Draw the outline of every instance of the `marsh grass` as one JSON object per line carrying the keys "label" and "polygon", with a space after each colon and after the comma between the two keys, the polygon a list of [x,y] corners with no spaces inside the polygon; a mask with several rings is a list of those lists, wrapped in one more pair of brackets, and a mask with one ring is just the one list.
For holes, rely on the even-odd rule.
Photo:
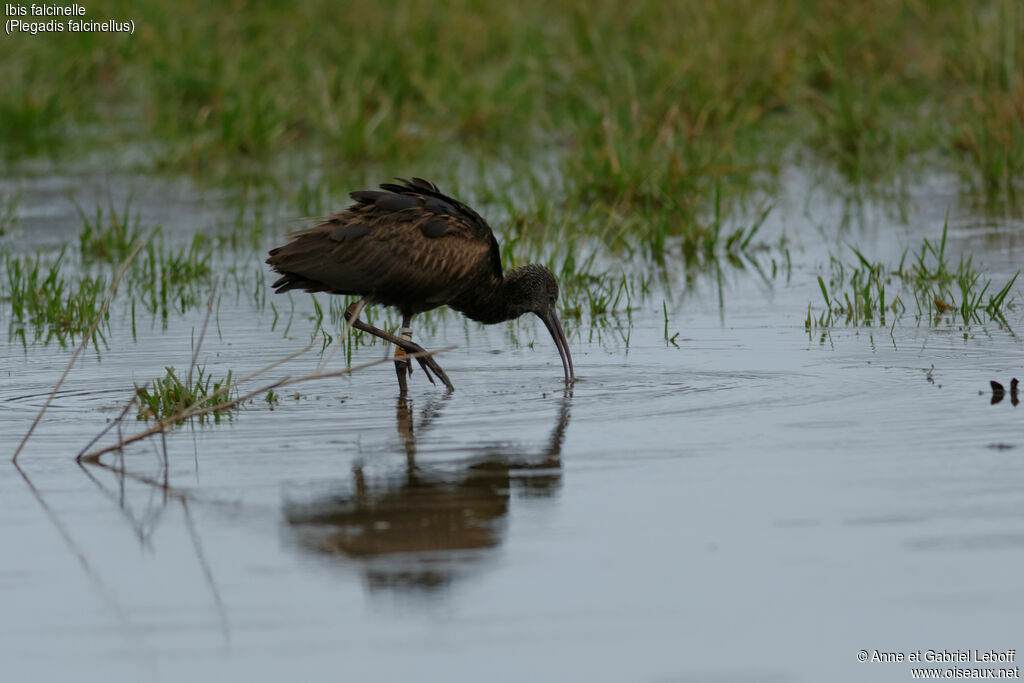
{"label": "marsh grass", "polygon": [[973,84],[965,92],[953,118],[953,142],[965,161],[963,170],[967,183],[974,188],[986,204],[1019,206],[1021,178],[1024,173],[1024,29],[1024,9],[1019,2],[1006,1],[986,4],[974,12],[964,11],[961,15],[962,31],[965,42],[961,49],[953,49],[949,72],[956,79]]}
{"label": "marsh grass", "polygon": [[961,255],[955,269],[947,259],[946,250],[948,223],[947,218],[940,240],[936,244],[925,238],[909,269],[904,269],[905,253],[898,270],[902,279],[911,285],[920,313],[926,312],[938,322],[948,312],[957,312],[964,323],[981,322],[985,318],[1006,324],[1004,310],[1012,305],[1012,298],[1008,298],[1020,271],[997,291],[984,298],[992,286],[991,280],[983,280],[981,274],[974,265],[972,256]]}
{"label": "marsh grass", "polygon": [[[499,232],[505,269],[531,261],[548,264],[562,283],[562,312],[579,326],[612,322],[643,304],[653,272],[678,259],[688,270],[720,274],[727,263],[774,279],[781,257],[766,274],[752,257],[772,206],[755,204],[794,158],[830,165],[860,193],[914,167],[957,172],[986,205],[1019,215],[1024,156],[1024,15],[1018,0],[815,2],[542,2],[361,3],[347,12],[324,0],[253,4],[244,10],[216,3],[168,7],[153,0],[111,0],[95,11],[113,18],[132,16],[140,28],[134,37],[84,34],[61,41],[14,35],[0,46],[0,146],[8,160],[110,150],[116,160],[126,145],[145,144],[155,170],[181,171],[240,190],[237,205],[209,234],[182,245],[132,216],[131,207],[82,210],[78,254],[59,264],[60,298],[87,311],[97,287],[73,270],[82,264],[95,279],[143,236],[153,237],[126,277],[134,308],[162,318],[202,305],[221,249],[260,250],[279,221],[262,207],[268,197],[287,197],[289,216],[319,216],[344,208],[347,192],[414,169],[478,208]],[[821,282],[828,320],[889,321],[911,297],[929,320],[946,304],[963,319],[992,318],[1010,303],[1010,289],[992,290],[969,260],[945,266],[952,278],[916,276],[859,262]],[[339,302],[314,304],[311,336],[335,343]],[[38,320],[54,329],[82,327],[48,303]],[[345,339],[350,363],[352,348],[375,341],[356,334]],[[18,275],[23,289],[33,268],[51,268],[45,258]],[[496,164],[512,170],[495,179],[485,169]],[[279,328],[291,332],[295,305]],[[0,234],[13,223],[0,212]],[[264,307],[257,278],[252,295]],[[614,263],[640,259],[638,269]],[[441,320],[440,310],[422,320]]]}
{"label": "marsh grass", "polygon": [[[43,92],[32,92],[26,89],[12,87],[5,89],[6,96],[0,99],[0,130],[5,132],[0,138],[0,153],[8,160],[43,154],[54,155],[65,140],[68,123],[60,94],[52,87]],[[9,87],[12,82],[5,80]]]}
{"label": "marsh grass", "polygon": [[664,326],[663,333],[666,346],[670,345],[676,348],[680,348],[676,341],[680,334],[677,330],[670,337],[669,332],[669,318],[667,306],[667,301],[662,301],[662,307],[664,322]]}
{"label": "marsh grass", "polygon": [[[570,203],[638,212],[700,242],[700,215],[719,197],[726,206],[741,198],[779,167],[783,151],[797,146],[828,160],[854,183],[886,182],[906,165],[923,164],[961,172],[967,188],[1017,208],[1024,155],[1024,11],[1017,0],[926,2],[915,0],[816,3],[597,1],[495,3],[361,3],[347,12],[324,0],[254,4],[243,11],[217,2],[170,9],[155,0],[112,0],[96,11],[111,17],[132,16],[140,27],[135,36],[82,35],[63,41],[15,35],[1,45],[0,75],[9,86],[0,95],[0,140],[7,158],[116,146],[117,141],[157,140],[155,168],[271,180],[273,161],[292,156],[351,181],[366,168],[444,167],[453,150],[482,160],[549,153],[568,184]],[[306,194],[311,209],[319,197]]]}
{"label": "marsh grass", "polygon": [[94,217],[88,214],[80,207],[76,207],[82,223],[78,236],[79,253],[82,261],[86,263],[96,261],[107,263],[121,263],[141,236],[140,221],[138,216],[131,218],[130,203],[126,203],[125,207],[120,213],[110,206],[105,215],[102,206],[97,206]]}
{"label": "marsh grass", "polygon": [[269,389],[265,395],[264,399],[268,406],[272,411],[280,402],[280,394],[272,389]]}
{"label": "marsh grass", "polygon": [[[127,203],[122,211],[97,207],[93,214],[77,208],[82,226],[76,239],[57,253],[39,252],[31,256],[16,255],[6,250],[0,253],[0,297],[10,302],[11,316],[9,334],[25,343],[58,341],[61,345],[71,343],[88,329],[102,306],[104,291],[116,266],[141,246],[143,256],[134,260],[124,275],[134,334],[137,302],[142,310],[166,320],[172,313],[185,313],[200,306],[211,288],[216,244],[202,233],[196,233],[188,243],[176,246],[165,243],[160,226],[144,226]],[[88,341],[97,346],[105,342],[110,316],[108,311]]]}
{"label": "marsh grass", "polygon": [[980,97],[972,101],[969,108],[964,111],[959,126],[959,144],[970,163],[965,172],[967,180],[987,206],[1003,206],[1014,208],[1018,206],[1021,192],[1020,180],[1024,172],[1024,82],[1017,82],[1014,93],[991,98]]}
{"label": "marsh grass", "polygon": [[171,312],[184,313],[201,305],[211,286],[213,250],[203,233],[196,233],[188,243],[178,247],[168,246],[159,236],[148,243],[136,268],[131,271],[129,283],[131,292],[140,298],[148,312],[166,319]]}
{"label": "marsh grass", "polygon": [[[31,258],[3,253],[3,267],[5,279],[2,295],[11,302],[11,335],[20,338],[24,344],[28,342],[26,331],[32,329],[32,341],[58,341],[62,346],[71,343],[85,333],[99,314],[107,285],[104,276],[85,276],[74,279],[68,277],[61,271],[67,249],[62,249],[56,259],[49,263],[41,254]],[[107,326],[102,324],[95,328],[91,341],[97,346],[104,338],[103,328]]]}
{"label": "marsh grass", "polygon": [[[135,389],[138,400],[138,412],[137,419],[162,421],[179,414],[184,414],[194,410],[209,410],[198,415],[196,419],[201,423],[211,419],[218,423],[222,417],[230,416],[230,411],[238,408],[232,400],[237,389],[233,387],[231,370],[222,380],[216,380],[200,367],[196,367],[184,381],[178,377],[173,367],[166,367],[166,373],[162,378],[154,379],[150,385],[140,386]],[[184,422],[184,417],[177,424]]]}
{"label": "marsh grass", "polygon": [[[955,266],[946,253],[948,226],[948,217],[938,242],[924,238],[919,249],[912,253],[905,250],[898,266],[888,268],[881,262],[870,262],[857,248],[849,247],[858,259],[856,263],[846,264],[833,256],[830,261],[831,277],[827,285],[822,275],[816,278],[825,304],[822,311],[815,317],[810,303],[804,327],[830,327],[840,322],[849,325],[885,325],[888,313],[894,326],[907,310],[902,297],[913,298],[916,309],[916,320],[937,325],[945,320],[951,324],[960,323],[967,325],[992,321],[1010,328],[1004,313],[1013,307],[1012,290],[1020,271],[996,291],[990,279],[985,279],[974,264],[972,256],[961,255]],[[889,286],[889,300],[885,293]]]}
{"label": "marsh grass", "polygon": [[19,195],[12,193],[6,193],[0,200],[0,238],[8,233],[18,222],[18,217],[17,208],[19,200]]}

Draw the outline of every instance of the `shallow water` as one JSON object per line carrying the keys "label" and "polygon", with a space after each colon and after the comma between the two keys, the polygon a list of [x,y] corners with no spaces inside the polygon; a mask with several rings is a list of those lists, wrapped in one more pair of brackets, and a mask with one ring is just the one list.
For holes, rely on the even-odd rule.
{"label": "shallow water", "polygon": [[[798,179],[764,231],[769,243],[785,232],[793,250],[793,270],[771,277],[725,268],[720,309],[713,274],[675,288],[666,343],[660,291],[596,335],[571,323],[571,349],[580,380],[565,393],[558,356],[538,321],[484,328],[446,317],[416,339],[428,346],[459,345],[438,358],[457,388],[449,395],[414,372],[409,398],[399,400],[392,368],[385,364],[288,391],[272,411],[260,400],[222,423],[180,427],[166,439],[142,442],[96,466],[77,466],[73,458],[129,398],[132,385],[161,375],[165,365],[187,367],[202,310],[142,328],[134,341],[124,316],[115,312],[108,348],[84,353],[23,453],[20,470],[0,462],[0,657],[11,680],[281,680],[445,680],[730,681],[908,680],[911,663],[857,662],[857,651],[1019,650],[1024,593],[1018,577],[1024,551],[1024,406],[992,401],[988,381],[1024,377],[1021,338],[996,326],[916,325],[910,315],[894,328],[804,330],[807,303],[820,301],[816,278],[846,242],[893,263],[905,247],[937,236],[951,199],[929,187],[919,192],[904,224],[868,203],[864,223],[840,229],[836,202]],[[304,308],[286,338],[249,294],[225,293],[201,353],[209,372],[252,370],[295,350],[310,338]],[[0,439],[13,450],[66,365],[71,350],[9,341],[2,349]],[[950,248],[972,252],[994,282],[1005,283],[1022,261],[1015,239],[1022,225],[981,221],[953,207]],[[310,372],[320,358],[312,353],[276,375]],[[384,350],[357,348],[355,362],[378,359]]]}

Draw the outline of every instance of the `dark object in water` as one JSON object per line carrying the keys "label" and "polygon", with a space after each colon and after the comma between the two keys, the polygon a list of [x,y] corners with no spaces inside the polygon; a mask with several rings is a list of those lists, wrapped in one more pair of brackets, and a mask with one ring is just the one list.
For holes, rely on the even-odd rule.
{"label": "dark object in water", "polygon": [[[1002,401],[1005,396],[1006,391],[1003,385],[993,380],[989,382],[992,389],[991,405],[994,405]],[[1013,406],[1019,405],[1019,383],[1017,378],[1012,378],[1010,384],[1010,401]]]}
{"label": "dark object in water", "polygon": [[[294,289],[362,297],[345,312],[345,318],[354,327],[397,345],[395,364],[401,391],[406,391],[406,376],[412,372],[406,353],[423,353],[423,348],[412,342],[411,317],[446,304],[475,321],[490,324],[511,320],[529,312],[540,317],[554,340],[562,362],[566,383],[575,378],[567,341],[555,311],[559,285],[550,270],[534,263],[503,274],[498,243],[486,221],[467,205],[441,193],[435,185],[417,177],[399,184],[382,184],[381,189],[351,192],[355,204],[314,227],[293,233],[290,242],[269,252],[268,264],[282,276],[273,285],[278,293]],[[399,337],[358,320],[362,308],[370,303],[397,307],[403,316]],[[431,383],[433,371],[449,390],[454,386],[432,356],[416,357]]]}
{"label": "dark object in water", "polygon": [[402,591],[435,591],[472,574],[504,542],[512,499],[520,502],[556,497],[562,486],[561,452],[570,418],[571,391],[562,397],[558,419],[544,447],[534,450],[521,445],[483,444],[461,453],[459,461],[417,463],[417,438],[431,428],[431,421],[441,414],[444,398],[428,398],[417,424],[408,397],[399,395],[396,408],[398,438],[404,443],[406,458],[405,471],[364,473],[361,463],[354,468],[352,483],[327,482],[323,493],[311,493],[308,485],[294,489],[296,495],[287,495],[283,511],[291,535],[302,547],[323,556],[340,558],[359,567],[371,592],[383,589]]}

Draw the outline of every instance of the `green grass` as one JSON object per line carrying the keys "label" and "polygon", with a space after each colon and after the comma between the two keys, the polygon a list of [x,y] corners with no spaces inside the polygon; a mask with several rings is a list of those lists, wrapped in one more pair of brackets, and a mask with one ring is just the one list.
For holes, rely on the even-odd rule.
{"label": "green grass", "polygon": [[[592,1],[497,3],[469,0],[425,4],[388,1],[341,8],[326,0],[246,3],[245,8],[215,3],[110,0],[90,10],[90,16],[135,19],[136,35],[11,36],[0,45],[0,77],[9,87],[0,92],[0,146],[7,157],[78,154],[147,140],[153,153],[150,167],[300,186],[299,169],[315,167],[344,187],[412,168],[438,177],[454,158],[544,160],[553,164],[569,205],[642,216],[629,230],[654,225],[644,242],[675,235],[698,248],[708,235],[707,217],[716,200],[727,216],[734,204],[783,165],[784,151],[797,147],[826,160],[854,183],[886,182],[909,166],[959,172],[965,190],[1018,211],[1024,160],[1024,11],[1018,0],[925,2],[918,0],[755,2]],[[303,204],[314,205],[317,194],[306,193]]]}
{"label": "green grass", "polygon": [[[4,278],[0,292],[10,302],[11,312],[10,335],[27,344],[30,333],[33,341],[49,342],[54,339],[62,345],[72,343],[86,333],[100,311],[106,294],[107,285],[104,276],[71,278],[61,271],[65,255],[63,249],[54,261],[49,262],[38,254],[33,258],[15,256],[4,252],[2,261]],[[104,324],[97,326],[92,342],[96,345],[103,339]]]}
{"label": "green grass", "polygon": [[212,284],[213,271],[211,266],[214,250],[206,237],[201,233],[196,233],[188,244],[175,248],[166,244],[159,230],[145,246],[130,274],[128,282],[130,293],[141,301],[145,310],[166,320],[171,313],[184,313],[203,304]]}
{"label": "green grass", "polygon": [[55,155],[66,138],[69,123],[62,105],[62,96],[50,88],[45,94],[22,91],[15,87],[7,91],[7,96],[0,99],[0,131],[4,131],[3,142],[0,146],[0,152],[8,160],[43,154]]}
{"label": "green grass", "polygon": [[676,348],[680,348],[676,342],[677,337],[678,338],[680,333],[676,330],[670,337],[669,332],[669,317],[667,307],[667,302],[663,301],[662,306],[664,321],[664,331],[663,333],[666,347],[670,345]]}
{"label": "green grass", "polygon": [[925,238],[909,269],[899,268],[900,277],[909,282],[912,287],[919,311],[938,321],[950,312],[956,312],[964,323],[982,322],[983,317],[1006,324],[1003,309],[1012,305],[1012,299],[1007,298],[1019,274],[1015,274],[1005,285],[985,299],[992,285],[991,280],[982,280],[982,275],[974,266],[972,256],[961,256],[955,270],[947,259],[946,251],[948,220],[944,225],[940,241],[936,244]]}
{"label": "green grass", "polygon": [[17,208],[19,200],[19,194],[8,193],[0,198],[0,238],[9,232],[18,222]]}
{"label": "green grass", "polygon": [[138,217],[129,218],[131,205],[127,204],[119,214],[111,205],[104,216],[103,208],[97,205],[94,217],[87,214],[79,206],[77,209],[83,225],[78,235],[79,252],[83,262],[97,261],[106,263],[119,264],[130,254],[141,234]]}
{"label": "green grass", "polygon": [[1019,272],[996,291],[990,279],[985,279],[974,264],[973,257],[962,255],[954,267],[946,252],[948,219],[937,243],[924,237],[920,248],[912,254],[906,250],[899,264],[893,267],[871,262],[856,248],[850,247],[857,258],[857,263],[845,264],[834,256],[831,260],[831,275],[828,284],[822,276],[816,278],[825,304],[816,316],[809,303],[805,327],[830,327],[839,323],[861,326],[886,325],[888,314],[894,326],[908,309],[903,299],[914,299],[916,321],[937,325],[944,321],[950,324],[982,324],[990,321],[1009,327],[1004,313],[1013,307],[1013,299],[1010,295]]}
{"label": "green grass", "polygon": [[[165,244],[160,226],[142,226],[138,217],[132,216],[129,205],[121,211],[97,207],[93,214],[78,208],[82,226],[76,239],[57,253],[40,252],[30,256],[19,256],[5,250],[0,253],[0,298],[10,302],[11,318],[9,334],[25,343],[57,341],[64,346],[86,332],[101,309],[107,285],[116,270],[142,239],[146,240],[141,253],[133,262],[124,277],[124,286],[131,299],[130,308],[133,332],[137,302],[146,312],[166,320],[173,313],[185,313],[202,305],[212,286],[216,244],[202,233],[196,233],[187,244],[172,246]],[[104,341],[109,322],[110,312],[89,341],[97,345]]]}
{"label": "green grass", "polygon": [[[95,288],[140,239],[149,240],[125,278],[134,323],[136,308],[163,319],[202,306],[216,273],[248,281],[251,263],[235,271],[223,263],[223,250],[261,251],[268,235],[285,231],[275,215],[283,200],[288,216],[320,216],[345,207],[347,191],[399,175],[425,175],[482,212],[499,232],[505,269],[529,262],[547,263],[562,283],[562,313],[572,326],[615,326],[643,304],[659,266],[679,260],[690,272],[721,273],[726,264],[761,271],[756,255],[781,169],[795,163],[834,170],[860,196],[917,172],[953,174],[982,207],[1007,215],[1024,216],[1024,10],[1018,0],[904,0],[757,2],[584,1],[498,3],[464,0],[425,4],[389,0],[340,8],[327,0],[234,4],[111,0],[89,9],[90,18],[134,19],[136,35],[10,36],[0,49],[0,152],[13,165],[43,157],[119,168],[130,157],[139,172],[191,173],[198,184],[229,190],[237,201],[213,229],[182,245],[154,225],[142,225],[129,206],[80,210],[82,228],[66,259],[4,260],[4,296],[19,301],[14,327],[42,339],[73,335],[96,306]],[[820,282],[825,305],[807,324],[887,324],[915,307],[918,318],[997,319],[1010,304],[1012,283],[996,291],[969,259],[949,264],[941,244],[926,243],[904,265],[835,262]],[[311,333],[333,344],[345,301],[321,298],[314,308]],[[15,228],[15,197],[0,212],[0,235]],[[345,354],[374,339],[349,334]],[[258,274],[252,294],[261,308],[266,300]],[[286,335],[292,328],[294,304],[279,325]],[[437,311],[421,319],[430,326],[446,314]],[[378,325],[394,326],[394,319],[379,311]],[[771,259],[771,280],[782,261]]]}
{"label": "green grass", "polygon": [[219,422],[223,416],[230,416],[232,410],[236,410],[238,406],[230,405],[235,390],[227,390],[231,385],[231,371],[223,380],[215,380],[212,376],[205,374],[203,368],[196,368],[183,382],[178,376],[173,367],[167,367],[164,377],[153,380],[150,385],[135,387],[139,407],[137,419],[162,421],[190,409],[213,408],[212,412],[204,413],[196,418],[201,423],[211,419],[215,422]]}
{"label": "green grass", "polygon": [[964,49],[956,51],[956,59],[950,61],[949,72],[953,78],[971,84],[965,90],[952,117],[954,144],[961,153],[964,164],[962,170],[966,182],[987,205],[1020,207],[1021,178],[1024,173],[1024,43],[1024,9],[1019,2],[1000,2],[988,5],[981,11],[963,13],[961,30],[967,43]]}

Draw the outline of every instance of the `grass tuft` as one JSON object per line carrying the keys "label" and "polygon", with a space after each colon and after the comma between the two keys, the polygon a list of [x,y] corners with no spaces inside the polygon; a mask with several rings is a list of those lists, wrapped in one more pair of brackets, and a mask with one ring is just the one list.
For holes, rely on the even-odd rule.
{"label": "grass tuft", "polygon": [[[898,267],[890,268],[881,263],[872,263],[856,248],[850,247],[858,259],[856,264],[845,264],[833,257],[831,261],[832,276],[828,286],[822,276],[817,277],[825,305],[821,313],[815,318],[809,305],[805,326],[831,327],[840,320],[849,325],[886,325],[886,312],[894,314],[893,325],[905,313],[906,307],[899,295],[886,300],[886,285],[899,286],[901,293],[912,295],[916,305],[916,318],[937,325],[944,321],[967,324],[993,321],[1008,327],[1004,313],[1014,305],[1010,292],[1019,275],[1015,274],[998,292],[985,298],[992,285],[991,280],[983,278],[970,256],[961,256],[955,268],[946,255],[948,216],[937,244],[925,237],[909,268],[905,266],[907,255],[906,251]],[[840,294],[830,294],[829,287]]]}
{"label": "grass tuft", "polygon": [[[81,277],[77,281],[68,279],[61,271],[66,249],[62,249],[56,260],[48,264],[41,255],[21,258],[5,253],[3,257],[3,269],[6,276],[3,286],[3,296],[11,302],[11,334],[26,342],[26,328],[32,328],[34,335],[33,341],[57,341],[63,346],[82,336],[90,327],[102,308],[106,286],[104,277]],[[101,325],[96,328],[92,342],[97,345],[104,338]]]}
{"label": "grass tuft", "polygon": [[230,416],[232,410],[236,410],[237,406],[232,399],[236,391],[232,386],[231,371],[223,380],[214,380],[212,376],[205,374],[203,368],[196,367],[194,375],[183,382],[176,374],[173,367],[167,367],[165,377],[153,380],[151,385],[136,387],[139,408],[137,419],[161,421],[190,409],[200,409],[213,408],[211,412],[201,414],[196,418],[201,424],[211,418],[215,422],[219,422],[223,416]]}
{"label": "grass tuft", "polygon": [[141,236],[138,216],[133,220],[128,219],[130,207],[127,203],[120,215],[113,207],[108,210],[105,221],[103,209],[97,205],[95,217],[90,217],[79,206],[77,209],[83,226],[78,235],[79,251],[83,262],[97,261],[107,263],[119,263],[125,259]]}

